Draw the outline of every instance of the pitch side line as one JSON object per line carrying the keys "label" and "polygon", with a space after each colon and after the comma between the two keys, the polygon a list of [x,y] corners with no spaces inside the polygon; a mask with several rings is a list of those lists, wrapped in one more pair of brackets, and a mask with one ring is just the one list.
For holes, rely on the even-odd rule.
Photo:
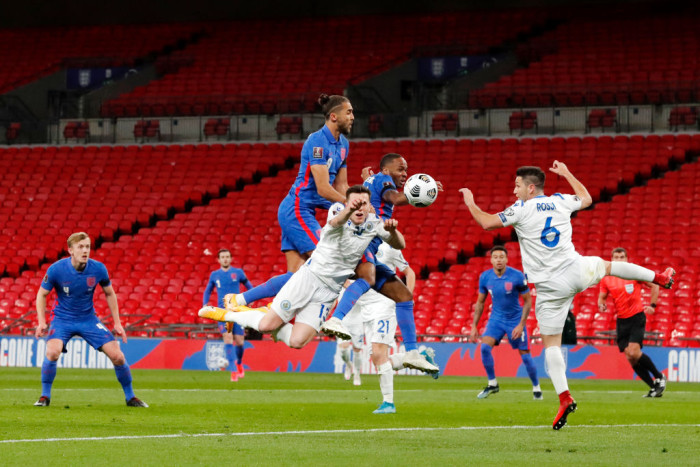
{"label": "pitch side line", "polygon": [[[469,431],[496,430],[551,429],[550,425],[527,426],[516,425],[514,426],[455,427],[416,427],[394,428],[355,429],[333,430],[283,431],[261,432],[227,433],[197,433],[191,434],[183,433],[156,435],[91,437],[28,439],[0,440],[0,444],[34,443],[43,442],[92,441],[130,440],[211,437],[243,437],[277,435],[338,434],[417,431]],[[571,425],[566,429],[589,428],[649,428],[672,427],[700,427],[700,424],[622,424],[618,425]]]}

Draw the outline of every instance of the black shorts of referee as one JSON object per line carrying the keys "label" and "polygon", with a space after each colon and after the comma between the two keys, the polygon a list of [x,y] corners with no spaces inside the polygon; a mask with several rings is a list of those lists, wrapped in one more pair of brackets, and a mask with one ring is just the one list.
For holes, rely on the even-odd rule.
{"label": "black shorts of referee", "polygon": [[617,318],[617,344],[620,352],[624,352],[625,348],[631,343],[638,343],[642,349],[645,334],[646,316],[644,312],[640,311],[639,313],[627,318]]}

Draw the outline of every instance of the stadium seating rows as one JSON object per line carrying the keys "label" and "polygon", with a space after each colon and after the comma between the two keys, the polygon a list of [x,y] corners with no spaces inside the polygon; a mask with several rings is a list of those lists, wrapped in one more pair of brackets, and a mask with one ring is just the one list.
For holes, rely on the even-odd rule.
{"label": "stadium seating rows", "polygon": [[698,57],[700,34],[693,26],[698,20],[697,15],[651,15],[641,18],[634,17],[626,8],[619,13],[594,18],[584,17],[566,22],[554,30],[534,40],[529,46],[536,49],[540,46],[550,49],[555,44],[554,51],[528,66],[487,85],[469,96],[469,106],[474,108],[602,105],[649,104],[697,101],[700,90],[697,85],[700,72]]}
{"label": "stadium seating rows", "polygon": [[[120,297],[126,324],[194,323],[208,275],[216,267],[215,254],[222,246],[233,251],[234,263],[242,266],[255,284],[285,270],[284,258],[279,252],[279,230],[276,220],[277,207],[297,173],[292,168],[219,198],[220,190],[234,185],[237,178],[249,179],[255,171],[266,173],[272,165],[281,165],[289,156],[297,158],[302,143],[217,145],[38,148],[11,148],[0,151],[0,167],[9,175],[0,185],[3,196],[0,224],[6,245],[16,238],[24,239],[20,249],[6,252],[2,263],[12,267],[0,281],[0,328],[32,308],[37,285],[49,263],[61,254],[66,236],[74,230],[86,230],[103,242],[92,255],[108,266]],[[631,259],[658,268],[670,264],[681,270],[677,291],[663,293],[656,316],[649,319],[651,329],[662,333],[666,343],[685,344],[678,337],[700,337],[700,289],[696,286],[700,268],[700,257],[695,251],[676,247],[695,244],[697,233],[690,230],[690,216],[682,217],[700,197],[694,181],[700,172],[699,163],[688,164],[657,179],[653,175],[685,160],[687,151],[700,152],[700,139],[697,135],[602,136],[598,137],[357,141],[351,144],[349,182],[359,182],[360,168],[371,165],[376,172],[381,154],[398,151],[408,159],[410,173],[427,172],[443,183],[446,190],[429,209],[399,207],[395,215],[408,239],[406,255],[415,270],[428,270],[429,278],[418,282],[416,293],[416,319],[419,334],[463,334],[470,325],[478,275],[490,266],[487,259],[477,254],[497,242],[507,242],[512,267],[520,267],[518,248],[508,228],[486,233],[473,222],[456,190],[464,185],[472,188],[482,209],[497,213],[512,202],[512,179],[515,168],[524,163],[549,166],[554,159],[563,159],[587,186],[595,200],[646,179],[647,183],[579,214],[574,221],[574,242],[581,253],[607,257],[611,248],[621,244],[630,250]],[[614,328],[613,313],[598,314],[595,289],[590,289],[576,300],[579,334],[587,335]],[[565,181],[549,176],[547,192],[571,191]],[[105,302],[99,296],[95,303],[100,316],[108,316]],[[535,319],[531,316],[527,328],[535,333]],[[470,258],[466,264],[455,264],[460,256]],[[687,228],[667,231],[671,223]],[[23,260],[20,273],[17,260]]]}
{"label": "stadium seating rows", "polygon": [[49,27],[0,30],[0,63],[4,64],[0,70],[0,94],[56,71],[67,65],[67,59],[76,67],[84,66],[81,61],[88,65],[98,60],[99,64],[106,67],[133,66],[135,59],[144,57],[191,35],[199,27],[194,24],[161,24],[159,25],[124,25],[69,27]]}
{"label": "stadium seating rows", "polygon": [[261,114],[313,111],[319,92],[341,94],[349,81],[380,73],[413,55],[425,53],[470,55],[485,52],[489,46],[498,45],[546,20],[546,14],[540,11],[523,9],[509,12],[481,11],[478,15],[470,12],[413,16],[402,15],[255,21],[208,24],[206,37],[172,56],[169,60],[190,61],[189,65],[104,104],[101,112],[106,116],[123,116]]}

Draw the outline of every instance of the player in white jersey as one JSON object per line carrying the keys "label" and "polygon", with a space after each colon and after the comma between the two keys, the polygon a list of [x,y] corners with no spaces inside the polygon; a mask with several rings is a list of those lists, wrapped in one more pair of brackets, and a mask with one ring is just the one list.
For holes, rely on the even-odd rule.
{"label": "player in white jersey", "polygon": [[[269,307],[254,309],[246,307],[237,307],[235,312],[209,306],[202,307],[198,316],[221,321],[234,322],[261,332],[273,332],[274,338],[293,348],[302,348],[316,336],[333,303],[337,298],[345,281],[352,275],[370,241],[377,236],[396,248],[402,249],[406,246],[403,236],[397,229],[398,222],[393,219],[383,221],[370,212],[370,192],[366,187],[355,185],[347,190],[345,208],[327,223],[322,230],[320,239],[312,255],[282,288]],[[296,316],[294,326],[287,323]]]}
{"label": "player in white jersey", "polygon": [[528,166],[520,167],[516,172],[514,193],[519,201],[497,214],[490,214],[483,211],[475,204],[473,193],[467,188],[461,188],[465,204],[478,224],[487,230],[513,225],[519,238],[523,266],[529,283],[533,283],[537,289],[536,315],[545,348],[545,357],[551,379],[560,400],[560,406],[552,426],[556,431],[566,424],[568,414],[576,410],[576,403],[569,393],[565,364],[561,351],[561,341],[563,326],[571,304],[576,294],[597,283],[607,274],[626,279],[653,282],[665,288],[672,287],[675,271],[669,267],[661,274],[631,263],[609,262],[597,257],[583,257],[576,252],[572,242],[571,212],[586,208],[592,204],[592,199],[585,186],[574,177],[563,162],[555,161],[549,171],[565,178],[571,186],[575,195],[555,194],[551,196],[544,195],[545,173],[538,167]]}
{"label": "player in white jersey", "polygon": [[[340,360],[345,364],[344,375],[345,380],[353,379],[354,386],[361,386],[362,349],[364,342],[364,329],[362,319],[359,308],[353,308],[346,316],[344,320],[345,329],[350,333],[351,339],[348,340],[340,338],[336,338],[336,355],[333,361]],[[337,300],[340,301],[345,290],[344,288]],[[347,281],[346,286],[351,282]]]}

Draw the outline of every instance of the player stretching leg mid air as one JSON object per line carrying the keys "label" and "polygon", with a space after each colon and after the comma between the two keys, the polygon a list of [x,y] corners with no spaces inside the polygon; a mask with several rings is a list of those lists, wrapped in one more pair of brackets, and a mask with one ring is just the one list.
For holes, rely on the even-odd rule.
{"label": "player stretching leg mid air", "polygon": [[[530,354],[527,332],[525,326],[531,307],[532,301],[527,281],[522,272],[507,266],[507,250],[502,246],[495,246],[489,251],[493,268],[482,273],[479,280],[479,291],[469,340],[474,343],[478,336],[478,323],[481,317],[487,295],[492,297],[492,312],[482,339],[481,350],[482,362],[488,377],[488,385],[478,395],[478,399],[487,398],[490,394],[499,392],[499,386],[495,374],[492,349],[506,335],[513,349],[517,349],[533,385],[533,398],[538,401],[543,399],[537,373],[537,369]],[[523,306],[520,305],[519,296],[523,296]]]}
{"label": "player stretching leg mid air", "polygon": [[[337,298],[345,281],[350,277],[370,241],[377,235],[396,248],[402,249],[406,246],[403,236],[397,229],[397,222],[391,219],[383,222],[375,215],[369,212],[369,190],[361,185],[355,185],[346,191],[347,202],[345,208],[328,222],[322,231],[318,245],[311,256],[276,296],[268,310],[254,309],[238,306],[236,312],[210,307],[202,307],[199,316],[220,321],[235,322],[262,332],[276,332],[274,337],[293,348],[302,348],[316,336],[333,303]],[[287,323],[296,316],[294,326]]]}
{"label": "player stretching leg mid air", "polygon": [[[374,239],[356,270],[358,278],[347,290],[338,304],[333,316],[322,327],[322,332],[347,339],[346,333],[341,321],[352,308],[357,300],[371,288],[373,288],[396,302],[396,313],[407,353],[406,362],[408,367],[425,370],[424,361],[428,362],[431,366],[435,366],[432,349],[419,353],[417,349],[417,339],[413,311],[414,305],[412,292],[396,277],[395,271],[375,259],[381,240]],[[363,170],[364,185],[371,190],[371,203],[377,215],[383,219],[391,219],[394,207],[408,204],[408,200],[404,193],[397,190],[403,186],[407,178],[407,162],[400,154],[390,153],[383,156],[380,162],[380,172],[374,175],[368,167]],[[439,373],[430,372],[435,379]],[[442,185],[438,181],[438,188],[442,191]]]}
{"label": "player stretching leg mid air", "polygon": [[354,120],[353,107],[345,96],[321,94],[318,101],[325,116],[325,125],[319,130],[309,135],[302,148],[300,169],[294,183],[280,205],[278,211],[278,221],[282,231],[281,248],[286,258],[288,272],[270,279],[266,282],[241,294],[230,294],[225,297],[225,306],[232,310],[239,305],[246,305],[254,301],[275,296],[291,277],[310,256],[318,242],[321,228],[315,216],[317,208],[328,209],[333,202],[345,202],[344,194],[348,188],[347,179],[347,161],[349,153],[349,143],[346,137],[350,133]]}
{"label": "player stretching leg mid air", "polygon": [[[212,272],[203,295],[203,306],[209,302],[212,291],[216,286],[218,306],[224,308],[224,295],[239,292],[241,283],[248,289],[253,288],[242,269],[231,267],[231,252],[226,249],[220,249],[217,258],[221,268]],[[244,331],[242,327],[234,323],[219,323],[219,327],[224,343],[225,356],[228,361],[231,372],[231,381],[235,382],[245,374],[242,363],[242,359],[244,351]]]}
{"label": "player stretching leg mid air", "polygon": [[[642,352],[646,321],[646,314],[652,314],[656,308],[659,292],[659,286],[648,282],[626,280],[614,277],[605,277],[600,284],[600,292],[598,300],[598,306],[601,311],[606,311],[606,299],[608,295],[612,296],[617,314],[617,342],[620,352],[624,352],[628,361],[637,375],[651,388],[644,397],[661,397],[666,388],[666,380],[663,374],[656,367],[650,357]],[[612,252],[612,262],[628,262],[627,251],[623,248],[615,248]],[[645,307],[642,302],[641,291],[642,286],[651,287],[650,304]]]}
{"label": "player stretching leg mid air", "polygon": [[89,258],[91,243],[88,234],[80,232],[68,236],[67,245],[70,257],[59,260],[50,266],[37,293],[36,304],[38,323],[35,334],[36,338],[47,336],[47,324],[46,320],[47,298],[52,289],[56,290],[57,304],[53,310],[53,317],[48,333],[45,358],[42,367],[42,394],[34,406],[50,406],[51,391],[57,370],[57,362],[62,352],[66,352],[66,345],[74,335],[80,336],[92,347],[105,353],[113,364],[117,378],[124,391],[127,406],[136,407],[149,407],[146,403],[137,398],[133,392],[130,368],[114,336],[99,320],[94,309],[93,297],[95,289],[98,284],[102,287],[114,324],[114,332],[126,343],[128,339],[120,321],[117,297],[110,281],[106,267],[102,263]]}
{"label": "player stretching leg mid air", "polygon": [[592,204],[592,199],[585,186],[574,177],[564,163],[555,161],[549,171],[565,178],[571,186],[576,195],[564,195],[557,193],[547,197],[544,193],[545,173],[538,167],[528,166],[517,168],[514,192],[519,201],[498,214],[490,214],[483,211],[476,205],[472,192],[467,188],[460,189],[467,207],[478,224],[483,228],[489,230],[513,225],[518,236],[526,279],[535,285],[537,292],[537,318],[545,349],[545,357],[551,379],[560,401],[560,406],[553,423],[554,430],[560,429],[566,424],[568,414],[576,410],[576,403],[569,392],[565,364],[561,350],[561,340],[564,323],[570,306],[576,294],[597,283],[606,275],[655,283],[665,288],[671,288],[675,271],[669,267],[661,274],[631,263],[616,262],[610,263],[598,257],[584,257],[576,252],[572,240],[571,212],[586,208]]}

